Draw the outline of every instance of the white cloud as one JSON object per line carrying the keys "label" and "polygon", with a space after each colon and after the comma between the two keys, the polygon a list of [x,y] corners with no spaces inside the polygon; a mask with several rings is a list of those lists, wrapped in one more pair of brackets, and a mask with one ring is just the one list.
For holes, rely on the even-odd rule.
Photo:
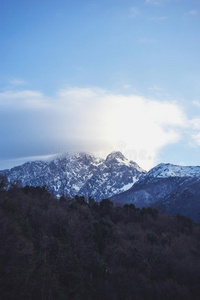
{"label": "white cloud", "polygon": [[10,90],[0,93],[0,99],[24,99],[31,98],[35,97],[40,98],[42,97],[42,93],[38,92],[39,91],[25,90],[17,91],[11,90]]}
{"label": "white cloud", "polygon": [[200,130],[200,118],[195,118],[190,121],[191,125],[191,127],[195,130]]}
{"label": "white cloud", "polygon": [[140,14],[140,12],[138,8],[136,7],[131,7],[130,11],[131,9],[131,16],[134,17],[135,17]]}
{"label": "white cloud", "polygon": [[197,132],[191,135],[193,141],[192,142],[190,146],[192,147],[195,146],[200,146],[200,132]]}
{"label": "white cloud", "polygon": [[18,86],[25,85],[28,83],[24,80],[19,78],[13,78],[9,79],[9,84],[10,84],[14,86]]}
{"label": "white cloud", "polygon": [[46,105],[47,97],[44,96],[41,92],[29,90],[25,90],[17,91],[9,90],[0,93],[0,107],[7,107],[11,106],[15,109],[29,108],[34,109],[32,108],[39,109],[45,106]]}
{"label": "white cloud", "polygon": [[195,10],[191,10],[190,9],[189,14],[195,16],[193,15],[197,15],[197,11]]}
{"label": "white cloud", "polygon": [[[120,143],[126,146],[122,149],[116,149],[121,151],[131,159],[134,160],[144,168],[148,169],[156,163],[157,156],[160,150],[167,145],[175,143],[181,139],[181,129],[185,128],[187,123],[187,119],[181,107],[176,103],[172,101],[161,102],[135,95],[129,95],[117,94],[98,88],[75,88],[62,89],[58,92],[55,97],[50,98],[37,91],[26,90],[22,91],[8,91],[0,94],[0,105],[9,111],[14,111],[18,109],[25,110],[30,114],[35,114],[38,124],[43,123],[42,128],[38,126],[38,139],[45,139],[44,133],[52,138],[59,139],[66,142],[70,139],[76,139],[80,145],[80,150],[93,151],[95,149],[101,151],[107,152],[115,150]],[[35,128],[35,124],[29,120],[25,127]],[[81,148],[84,143],[85,149]]]}
{"label": "white cloud", "polygon": [[125,89],[130,89],[131,87],[131,85],[129,84],[124,84],[123,87]]}
{"label": "white cloud", "polygon": [[0,160],[0,170],[3,170],[13,168],[13,167],[21,165],[27,162],[39,160],[47,161],[52,159],[56,156],[54,155],[45,155],[41,156],[32,156],[17,158],[4,160]]}
{"label": "white cloud", "polygon": [[[189,143],[191,147],[193,147],[200,146],[200,119],[199,117],[195,117],[197,118],[194,118],[189,121],[190,133],[190,143]],[[197,104],[199,104],[199,105],[196,106],[200,107],[200,105],[197,101],[196,105]]]}
{"label": "white cloud", "polygon": [[200,101],[196,100],[195,99],[192,103],[194,106],[199,107],[200,107]]}
{"label": "white cloud", "polygon": [[164,89],[157,85],[154,85],[150,87],[149,90],[157,92],[161,92],[165,90]]}

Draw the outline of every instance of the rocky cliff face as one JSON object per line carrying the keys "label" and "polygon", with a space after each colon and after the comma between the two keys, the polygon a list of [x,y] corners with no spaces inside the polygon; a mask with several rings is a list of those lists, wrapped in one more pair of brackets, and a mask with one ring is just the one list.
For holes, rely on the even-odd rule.
{"label": "rocky cliff face", "polygon": [[87,198],[92,197],[99,202],[102,198],[107,198],[127,190],[146,172],[139,167],[135,162],[129,161],[119,152],[111,152],[105,160],[86,153],[67,153],[61,156],[58,156],[48,161],[40,161],[28,162],[20,166],[15,167],[9,170],[0,171],[0,174],[5,174],[10,181],[20,181],[23,186],[29,185],[32,186],[48,186],[50,192],[54,193],[58,197],[64,194],[70,196],[83,195]]}

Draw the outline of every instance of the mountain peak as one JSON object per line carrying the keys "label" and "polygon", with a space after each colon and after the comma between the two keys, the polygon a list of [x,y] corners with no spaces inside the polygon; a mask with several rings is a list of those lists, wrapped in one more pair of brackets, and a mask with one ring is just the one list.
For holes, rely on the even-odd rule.
{"label": "mountain peak", "polygon": [[114,151],[110,153],[106,158],[106,160],[107,162],[113,160],[121,160],[123,161],[127,160],[123,154],[119,151]]}
{"label": "mountain peak", "polygon": [[147,176],[152,177],[162,178],[171,177],[199,177],[200,175],[200,166],[185,166],[175,165],[168,163],[160,163],[160,164],[150,170],[147,174]]}
{"label": "mountain peak", "polygon": [[107,198],[115,194],[117,194],[130,188],[144,173],[141,169],[140,171],[135,164],[128,161],[121,152],[116,151],[109,154],[106,160],[96,157],[92,154],[84,152],[72,152],[64,153],[55,157],[49,161],[45,161],[29,162],[9,170],[4,170],[0,171],[0,174],[5,174],[11,182],[16,180],[20,180],[22,185],[41,186],[46,185],[49,187],[49,191],[53,193],[58,197],[61,195],[68,195],[72,197],[76,195],[82,195],[87,198],[91,197],[98,201],[104,198]]}

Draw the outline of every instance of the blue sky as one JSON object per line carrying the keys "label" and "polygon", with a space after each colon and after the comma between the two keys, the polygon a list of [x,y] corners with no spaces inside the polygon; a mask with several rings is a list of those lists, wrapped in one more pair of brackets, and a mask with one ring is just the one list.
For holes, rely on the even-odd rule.
{"label": "blue sky", "polygon": [[16,164],[24,160],[65,151],[90,151],[102,156],[113,150],[120,150],[129,158],[134,160],[147,169],[162,161],[178,164],[200,165],[200,0],[140,0],[136,1],[124,0],[86,0],[82,1],[58,0],[39,1],[35,0],[0,0],[0,169]]}

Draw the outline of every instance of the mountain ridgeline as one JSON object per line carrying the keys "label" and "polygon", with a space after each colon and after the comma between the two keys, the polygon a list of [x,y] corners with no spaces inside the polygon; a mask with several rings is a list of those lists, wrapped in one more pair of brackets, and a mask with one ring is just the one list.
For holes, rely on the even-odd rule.
{"label": "mountain ridgeline", "polygon": [[87,199],[91,197],[98,201],[104,198],[108,198],[116,194],[123,192],[131,187],[140,177],[146,173],[134,161],[129,161],[119,152],[113,152],[108,155],[106,159],[97,158],[93,155],[81,152],[83,153],[67,153],[56,157],[48,161],[40,161],[28,162],[20,166],[15,167],[9,170],[0,171],[0,174],[6,175],[9,181],[20,181],[23,186],[29,185],[32,186],[48,186],[49,191],[58,197],[62,195],[72,197],[76,195],[84,195]]}
{"label": "mountain ridgeline", "polygon": [[98,202],[103,199],[108,198],[118,205],[133,204],[137,207],[141,208],[150,206],[161,210],[173,215],[179,213],[191,218],[196,222],[200,222],[200,167],[184,166],[178,166],[170,164],[160,164],[152,169],[147,173],[134,162],[127,160],[121,152],[112,152],[104,159],[98,158],[90,154],[84,153],[67,153],[53,158],[47,161],[40,161],[28,162],[20,166],[7,170],[0,171],[0,175],[6,175],[10,182],[20,182],[22,186],[47,186],[49,191],[54,194],[58,198],[63,195],[66,197],[83,196],[87,199],[92,198]]}
{"label": "mountain ridgeline", "polygon": [[140,208],[150,206],[159,209],[172,215],[181,214],[193,219],[197,222],[200,222],[200,166],[193,167],[191,166],[180,166],[169,164],[160,164],[153,168],[127,191],[111,197],[111,200],[116,203],[131,203]]}

